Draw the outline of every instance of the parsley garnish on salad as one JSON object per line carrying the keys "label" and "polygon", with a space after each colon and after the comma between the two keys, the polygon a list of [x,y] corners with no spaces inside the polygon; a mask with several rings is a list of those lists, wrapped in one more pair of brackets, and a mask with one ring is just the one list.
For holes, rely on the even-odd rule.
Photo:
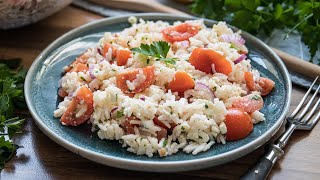
{"label": "parsley garnish on salad", "polygon": [[25,119],[19,117],[15,114],[17,109],[21,109],[26,108],[23,90],[23,86],[26,73],[26,70],[19,66],[21,60],[17,59],[13,59],[9,60],[0,60],[0,173],[6,163],[15,155],[16,151],[20,146],[15,144],[12,140],[12,138],[18,131],[22,126]]}
{"label": "parsley garnish on salad", "polygon": [[167,58],[167,55],[170,49],[170,45],[167,42],[163,41],[156,41],[158,42],[153,42],[153,43],[149,45],[147,44],[141,44],[139,48],[132,48],[131,51],[142,54],[148,56],[154,57],[156,61],[162,61],[166,63],[166,64],[170,64],[174,65],[176,62],[177,58]]}

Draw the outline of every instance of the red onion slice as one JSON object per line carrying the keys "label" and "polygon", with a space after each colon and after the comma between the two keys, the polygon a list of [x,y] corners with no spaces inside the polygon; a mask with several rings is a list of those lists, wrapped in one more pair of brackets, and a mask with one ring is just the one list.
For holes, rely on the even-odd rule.
{"label": "red onion slice", "polygon": [[231,42],[239,43],[243,45],[245,44],[245,41],[240,35],[236,34],[223,34],[222,36],[221,34],[221,38],[224,42],[228,42],[233,43]]}
{"label": "red onion slice", "polygon": [[141,97],[140,100],[145,101],[145,97]]}
{"label": "red onion slice", "polygon": [[231,43],[231,44],[242,52],[247,53],[248,53],[248,50],[244,44],[245,44],[245,41],[240,35],[236,34],[224,34],[220,36],[222,40],[222,41]]}
{"label": "red onion slice", "polygon": [[117,106],[113,108],[110,113],[111,114],[118,109],[118,106]]}
{"label": "red onion slice", "polygon": [[89,65],[89,74],[91,79],[95,79],[97,77],[93,75],[94,65]]}
{"label": "red onion slice", "polygon": [[241,54],[241,56],[233,62],[236,64],[237,64],[241,62],[243,60],[247,58],[248,57],[244,54]]}
{"label": "red onion slice", "polygon": [[204,91],[205,93],[206,99],[207,99],[213,102],[215,97],[215,96],[212,90],[206,85],[200,82],[197,82],[195,85],[194,89],[197,91]]}
{"label": "red onion slice", "polygon": [[97,48],[97,51],[102,57],[103,55],[100,48]]}

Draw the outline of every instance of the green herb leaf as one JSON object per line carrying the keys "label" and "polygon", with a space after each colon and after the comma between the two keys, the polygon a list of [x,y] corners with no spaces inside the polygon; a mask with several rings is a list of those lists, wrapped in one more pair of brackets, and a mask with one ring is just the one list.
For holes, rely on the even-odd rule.
{"label": "green herb leaf", "polygon": [[15,117],[5,121],[5,124],[7,127],[8,134],[9,138],[12,138],[21,127],[23,123],[26,120],[24,119],[20,119],[19,117]]}
{"label": "green herb leaf", "polygon": [[118,111],[117,111],[115,116],[116,118],[120,118],[124,116],[124,110],[123,109]]}
{"label": "green herb leaf", "polygon": [[257,95],[254,95],[251,99],[255,100],[259,100],[261,97]]}
{"label": "green herb leaf", "polygon": [[[159,41],[157,42],[153,42],[153,43],[149,45],[145,44],[141,44],[139,48],[134,48],[130,50],[134,52],[134,53],[138,53],[156,58],[156,60],[166,62],[164,63],[174,65],[177,58],[167,58],[167,55],[170,49],[170,45],[167,42],[163,41]],[[148,58],[147,60],[147,64],[149,64],[150,60]]]}
{"label": "green herb leaf", "polygon": [[165,139],[163,143],[163,147],[166,147],[167,143],[167,139]]}
{"label": "green herb leaf", "polygon": [[19,147],[19,146],[14,144],[9,140],[7,140],[3,137],[5,136],[0,136],[0,172],[4,167],[5,163],[9,160],[15,155],[16,151]]}

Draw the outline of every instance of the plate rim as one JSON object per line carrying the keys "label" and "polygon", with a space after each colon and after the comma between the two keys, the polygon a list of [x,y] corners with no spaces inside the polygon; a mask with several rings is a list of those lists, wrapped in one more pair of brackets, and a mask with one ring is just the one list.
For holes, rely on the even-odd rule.
{"label": "plate rim", "polygon": [[[214,156],[197,159],[178,161],[147,161],[130,159],[109,155],[107,155],[92,151],[67,141],[55,133],[48,127],[44,123],[39,115],[38,115],[32,102],[31,94],[32,80],[33,76],[36,72],[36,66],[43,61],[44,61],[43,56],[48,53],[61,41],[75,35],[84,31],[87,31],[95,27],[107,22],[119,20],[133,16],[146,19],[161,18],[169,20],[179,19],[203,19],[208,22],[217,22],[217,21],[201,18],[186,16],[181,16],[162,13],[137,13],[133,14],[119,16],[100,19],[83,25],[72,30],[64,34],[48,45],[33,62],[26,77],[24,89],[26,102],[29,110],[36,124],[42,132],[56,143],[73,152],[87,159],[106,165],[119,168],[133,170],[151,172],[177,172],[201,169],[229,162],[250,153],[255,149],[265,144],[280,128],[289,109],[291,101],[292,86],[288,71],[281,59],[271,50],[272,49],[259,39],[248,33],[243,31],[244,34],[254,40],[265,49],[268,54],[274,57],[275,61],[271,61],[279,66],[276,68],[279,69],[284,78],[286,91],[286,100],[287,100],[282,113],[276,123],[261,136],[245,145],[230,151],[220,154]],[[237,29],[239,29],[229,25],[228,26]]]}

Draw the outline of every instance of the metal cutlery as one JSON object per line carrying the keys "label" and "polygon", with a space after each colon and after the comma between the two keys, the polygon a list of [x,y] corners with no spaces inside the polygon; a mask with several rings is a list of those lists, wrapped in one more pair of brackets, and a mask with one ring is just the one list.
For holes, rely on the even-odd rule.
{"label": "metal cutlery", "polygon": [[[270,148],[260,160],[239,179],[248,180],[246,179],[255,180],[266,179],[274,164],[284,153],[283,149],[286,145],[293,132],[296,130],[306,130],[311,131],[315,125],[316,125],[320,118],[320,106],[319,108],[320,101],[320,97],[318,97],[318,93],[320,88],[319,82],[318,84],[317,82],[319,75],[314,81],[294,111],[286,118],[287,122],[286,130],[276,142],[270,146]],[[318,87],[310,98],[308,98],[311,93],[312,89],[317,83]]]}

